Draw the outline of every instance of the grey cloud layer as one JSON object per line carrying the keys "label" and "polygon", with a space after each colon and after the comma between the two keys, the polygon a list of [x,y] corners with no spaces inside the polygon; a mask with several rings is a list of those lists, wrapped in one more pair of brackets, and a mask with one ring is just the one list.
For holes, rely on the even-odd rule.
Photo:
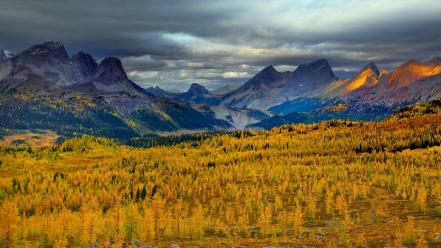
{"label": "grey cloud layer", "polygon": [[441,54],[441,3],[435,0],[417,1],[412,0],[392,1],[302,1],[198,1],[194,0],[168,1],[143,1],[139,0],[125,1],[107,0],[85,1],[48,1],[3,0],[0,4],[0,47],[18,51],[35,43],[51,40],[62,40],[71,52],[83,50],[99,57],[120,56],[131,77],[144,86],[158,84],[170,88],[184,88],[192,82],[198,82],[213,88],[226,83],[238,84],[268,64],[278,65],[282,68],[291,68],[318,58],[327,58],[336,70],[347,71],[358,70],[363,64],[372,61],[383,67],[390,67],[409,59],[428,59]]}

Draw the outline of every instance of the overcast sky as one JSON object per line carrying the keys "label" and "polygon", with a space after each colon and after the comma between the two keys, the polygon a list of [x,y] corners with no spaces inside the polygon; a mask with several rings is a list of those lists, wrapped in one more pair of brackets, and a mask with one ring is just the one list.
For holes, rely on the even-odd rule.
{"label": "overcast sky", "polygon": [[126,1],[118,0],[75,1],[65,0],[0,0],[0,47],[18,52],[34,44],[52,40],[62,41],[71,54],[81,50],[90,53],[99,60],[107,56],[119,56],[130,77],[139,84],[146,87],[156,84],[167,89],[177,88],[186,89],[193,81],[213,89],[225,84],[241,84],[265,66],[271,64],[281,71],[292,70],[300,64],[323,58],[328,59],[334,70],[342,77],[360,69],[365,63],[374,62],[382,68],[390,68],[410,59],[426,60],[441,55],[441,0],[372,0],[366,1],[346,0],[296,1],[292,0],[206,1],[192,0],[157,1],[137,0]]}

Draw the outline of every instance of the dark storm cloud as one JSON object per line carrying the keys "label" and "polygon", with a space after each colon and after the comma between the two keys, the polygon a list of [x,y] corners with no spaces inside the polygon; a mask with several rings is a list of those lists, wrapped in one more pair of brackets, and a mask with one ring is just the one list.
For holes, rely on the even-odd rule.
{"label": "dark storm cloud", "polygon": [[337,71],[355,71],[368,62],[375,62],[382,67],[390,68],[409,59],[425,60],[441,54],[441,4],[436,0],[423,1],[407,0],[395,1],[291,1],[286,0],[264,1],[199,1],[195,0],[167,1],[147,1],[137,0],[127,1],[107,0],[85,1],[66,1],[44,0],[35,1],[13,0],[2,0],[0,4],[0,48],[6,48],[17,52],[33,44],[51,40],[63,41],[69,52],[86,51],[99,58],[107,56],[120,56],[130,76],[143,85],[187,85],[192,82],[199,82],[210,86],[231,83],[239,84],[265,66],[271,64],[293,70],[297,65],[326,57]]}

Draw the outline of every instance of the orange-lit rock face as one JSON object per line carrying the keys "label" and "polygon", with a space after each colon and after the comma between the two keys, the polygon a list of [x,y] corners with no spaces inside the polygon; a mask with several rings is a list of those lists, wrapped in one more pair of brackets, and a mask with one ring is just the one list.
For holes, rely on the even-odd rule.
{"label": "orange-lit rock face", "polygon": [[335,81],[325,89],[325,93],[328,97],[331,96],[341,96],[349,93],[360,88],[365,87],[366,89],[376,85],[379,83],[379,73],[378,69],[375,64],[369,63],[355,76],[353,78]]}
{"label": "orange-lit rock face", "polygon": [[363,71],[359,74],[359,75],[352,80],[351,79],[350,83],[346,86],[345,91],[346,92],[352,91],[359,88],[363,86],[372,86],[377,84],[378,82],[378,76],[372,69],[368,69]]}
{"label": "orange-lit rock face", "polygon": [[441,73],[441,64],[434,64],[427,62],[423,63],[416,61],[409,61],[399,67],[393,71],[388,80],[388,85],[398,87],[405,87],[418,80],[425,77],[435,75]]}

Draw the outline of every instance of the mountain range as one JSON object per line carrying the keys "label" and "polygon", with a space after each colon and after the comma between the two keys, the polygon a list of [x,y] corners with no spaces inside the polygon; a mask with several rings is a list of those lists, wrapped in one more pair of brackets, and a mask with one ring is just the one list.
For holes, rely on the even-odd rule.
{"label": "mountain range", "polygon": [[0,50],[0,127],[10,129],[51,129],[66,135],[74,135],[83,133],[113,137],[134,137],[158,133],[228,130],[250,128],[268,128],[285,123],[302,122],[312,122],[335,118],[376,120],[381,119],[400,108],[410,104],[441,98],[441,57],[423,62],[412,60],[400,65],[389,73],[385,70],[379,70],[375,64],[369,63],[350,79],[338,79],[327,60],[323,59],[300,65],[293,71],[279,72],[272,66],[267,66],[238,88],[226,87],[211,92],[201,85],[193,83],[186,92],[179,93],[166,91],[157,86],[145,89],[129,79],[120,60],[114,57],[108,57],[98,61],[89,54],[82,52],[69,56],[62,42],[47,42],[35,45],[15,55],[7,50]]}
{"label": "mountain range", "polygon": [[[189,99],[187,101],[177,98],[157,96],[149,93],[128,78],[120,60],[114,57],[105,58],[98,63],[91,55],[82,52],[69,56],[62,42],[47,42],[35,45],[15,55],[8,54],[0,63],[0,107],[1,111],[0,126],[4,128],[27,128],[54,129],[58,132],[68,135],[81,133],[96,134],[113,137],[130,137],[161,132],[172,132],[230,130],[244,127],[248,124],[262,120],[268,116],[264,113],[256,114],[256,110],[243,109],[237,110],[231,108],[200,104],[207,93],[206,100],[215,103],[210,97],[210,93],[201,86],[196,85],[188,92],[182,95],[182,99]],[[243,123],[242,119],[248,120]]]}

